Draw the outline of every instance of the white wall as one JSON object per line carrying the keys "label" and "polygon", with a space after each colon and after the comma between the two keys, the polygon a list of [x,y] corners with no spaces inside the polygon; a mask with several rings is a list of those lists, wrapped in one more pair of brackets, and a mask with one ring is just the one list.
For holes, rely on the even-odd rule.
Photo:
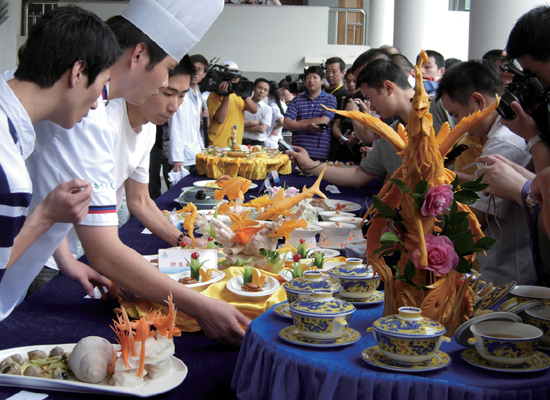
{"label": "white wall", "polygon": [[[9,18],[0,25],[0,72],[14,68],[17,64],[17,37],[20,32],[21,1],[10,1],[8,7],[9,11]],[[0,5],[4,5],[6,1],[0,1]]]}

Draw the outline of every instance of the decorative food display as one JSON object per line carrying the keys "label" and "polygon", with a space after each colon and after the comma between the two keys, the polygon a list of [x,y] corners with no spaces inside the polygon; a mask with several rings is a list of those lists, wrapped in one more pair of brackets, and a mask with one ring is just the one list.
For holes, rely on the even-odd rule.
{"label": "decorative food display", "polygon": [[[386,139],[396,150],[404,161],[384,186],[378,196],[373,196],[373,205],[364,216],[372,215],[367,235],[367,253],[369,261],[380,275],[385,284],[385,300],[384,315],[394,315],[401,306],[419,307],[424,316],[442,323],[452,336],[460,325],[472,315],[474,296],[470,278],[463,280],[463,274],[470,272],[477,253],[488,250],[495,240],[484,235],[476,218],[467,206],[479,198],[475,192],[483,190],[487,185],[481,183],[481,179],[460,184],[454,173],[444,168],[444,158],[458,140],[474,126],[480,123],[496,109],[498,101],[483,110],[463,119],[451,131],[448,124],[444,124],[436,138],[428,105],[430,101],[422,82],[422,64],[429,62],[426,53],[422,50],[415,68],[416,74],[415,94],[412,100],[413,109],[410,113],[406,130],[401,124],[397,132],[377,118],[361,112],[331,110],[339,114],[354,119]],[[384,256],[397,250],[401,252],[396,275],[385,261]],[[449,207],[451,212],[447,215],[442,212]],[[436,219],[443,224],[436,226]]]}
{"label": "decorative food display", "polygon": [[255,269],[250,266],[244,266],[242,273],[242,277],[243,281],[242,290],[250,292],[259,292],[263,290],[262,288],[268,279],[268,276],[263,274],[257,269]]}
{"label": "decorative food display", "polygon": [[[34,377],[51,379],[64,380],[68,380],[68,369],[69,367],[67,362],[70,355],[66,353],[62,347],[57,346],[52,348],[49,354],[41,350],[28,351],[25,359],[23,355],[15,353],[0,362],[0,373],[2,374],[30,376]],[[108,357],[112,356],[112,347]]]}

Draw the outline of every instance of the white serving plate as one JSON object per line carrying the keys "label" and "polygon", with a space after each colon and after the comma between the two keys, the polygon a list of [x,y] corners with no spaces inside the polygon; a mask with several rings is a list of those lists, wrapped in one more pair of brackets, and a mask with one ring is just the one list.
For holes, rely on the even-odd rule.
{"label": "white serving plate", "polygon": [[[210,183],[214,183],[217,181],[215,180],[200,180],[202,181],[197,181],[193,183],[194,186],[201,187],[211,187],[213,186],[208,186],[206,185]],[[215,189],[219,189],[219,187],[214,187]]]}
{"label": "white serving plate", "polygon": [[[200,282],[193,284],[187,284],[183,286],[185,286],[196,291],[200,292],[204,290],[209,286],[214,283],[218,282],[225,277],[225,273],[216,269],[213,270],[217,272],[213,272],[212,277],[209,281],[204,282]],[[180,279],[191,276],[190,270],[170,275],[169,276],[177,282]]]}
{"label": "white serving plate", "polygon": [[[330,211],[350,212],[354,213],[352,212],[360,211],[362,207],[360,204],[343,200],[325,200],[325,202],[331,209]],[[338,210],[336,210],[337,204],[341,206],[345,206],[345,208]]]}
{"label": "white serving plate", "polygon": [[[71,374],[69,374],[69,380],[60,380],[23,376],[0,374],[0,385],[5,386],[13,386],[17,387],[79,393],[90,393],[146,397],[153,396],[167,392],[180,385],[185,378],[188,372],[188,368],[182,361],[177,358],[172,356],[173,363],[169,374],[156,379],[151,379],[146,376],[145,381],[142,385],[135,387],[113,386],[108,384],[108,380],[111,378],[111,374],[103,381],[97,384],[86,383],[80,381]],[[16,353],[20,354],[25,359],[27,359],[27,352],[35,350],[42,350],[48,354],[55,346],[60,346],[68,353],[72,351],[76,344],[58,344],[29,346],[9,349],[0,351],[0,361]]]}
{"label": "white serving plate", "polygon": [[270,296],[274,293],[279,289],[280,285],[279,281],[273,277],[268,276],[268,280],[266,284],[265,283],[262,292],[248,292],[241,289],[243,284],[243,280],[242,276],[236,276],[227,281],[226,288],[233,293],[244,299],[251,300],[259,300]]}
{"label": "white serving plate", "polygon": [[329,221],[331,219],[329,218],[338,217],[356,217],[355,213],[340,211],[320,211],[322,212],[318,212],[318,214],[324,222],[325,221]]}

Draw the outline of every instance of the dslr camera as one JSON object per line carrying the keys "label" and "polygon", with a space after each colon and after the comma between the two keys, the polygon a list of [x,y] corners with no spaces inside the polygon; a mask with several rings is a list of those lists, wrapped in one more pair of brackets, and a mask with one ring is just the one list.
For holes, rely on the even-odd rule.
{"label": "dslr camera", "polygon": [[515,101],[519,103],[522,107],[535,121],[545,140],[550,137],[550,94],[544,87],[534,74],[525,72],[516,67],[513,63],[507,62],[500,67],[504,72],[513,73],[514,75],[512,82],[506,85],[507,91],[502,96],[497,111],[505,119],[513,119],[517,117],[510,104]]}
{"label": "dslr camera", "polygon": [[[227,67],[216,64],[211,66],[210,66],[204,79],[200,82],[199,86],[201,91],[210,91],[215,92],[220,95],[227,95],[233,93],[240,97],[245,98],[252,96],[253,88],[253,82],[246,80],[241,80],[237,83],[230,82],[231,79],[236,78],[241,78],[242,74],[240,71],[229,70]],[[227,92],[223,92],[219,90],[219,85],[223,82],[227,82],[228,86]]]}
{"label": "dslr camera", "polygon": [[297,94],[306,91],[306,86],[304,80],[305,78],[305,74],[290,74],[285,77],[285,79],[289,84],[289,91],[293,94]]}

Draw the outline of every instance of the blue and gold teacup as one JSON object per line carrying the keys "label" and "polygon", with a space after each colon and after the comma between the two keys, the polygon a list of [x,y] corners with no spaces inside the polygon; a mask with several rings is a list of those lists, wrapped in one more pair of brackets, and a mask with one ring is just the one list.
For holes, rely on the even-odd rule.
{"label": "blue and gold teacup", "polygon": [[314,290],[310,298],[302,298],[290,304],[289,308],[295,325],[302,335],[309,338],[320,340],[328,340],[333,339],[341,335],[347,330],[352,315],[355,311],[355,307],[351,304],[343,300],[333,298],[331,291]]}
{"label": "blue and gold teacup", "polygon": [[543,332],[543,336],[541,337],[541,341],[547,344],[550,344],[550,305],[540,305],[538,306],[532,307],[525,310],[526,316],[524,319],[525,323],[532,325],[538,328]]}
{"label": "blue and gold teacup", "polygon": [[285,290],[289,304],[303,298],[309,298],[314,290],[321,290],[330,291],[331,293],[338,294],[341,290],[341,285],[329,279],[325,279],[322,275],[321,271],[317,270],[304,271],[302,277],[294,279],[289,282],[287,282],[282,285]]}
{"label": "blue and gold teacup", "polygon": [[480,356],[491,362],[499,364],[512,365],[524,363],[532,356],[543,333],[539,328],[527,324],[510,321],[486,321],[472,325],[470,329],[474,336],[468,339],[468,343],[474,345]]}
{"label": "blue and gold teacup", "polygon": [[374,275],[371,267],[366,268],[363,264],[348,264],[348,259],[346,259],[346,265],[340,265],[332,268],[327,271],[331,278],[333,280],[341,285],[342,289],[340,295],[345,298],[354,299],[358,299],[365,298],[372,294],[377,288],[380,280],[378,274]]}
{"label": "blue and gold teacup", "polygon": [[443,341],[450,342],[450,338],[443,336],[447,329],[441,324],[428,318],[422,317],[420,309],[415,307],[400,307],[399,314],[383,317],[375,321],[372,326],[366,330],[373,333],[380,349],[385,356],[393,360],[404,363],[417,363],[425,361],[432,357],[438,350]]}

